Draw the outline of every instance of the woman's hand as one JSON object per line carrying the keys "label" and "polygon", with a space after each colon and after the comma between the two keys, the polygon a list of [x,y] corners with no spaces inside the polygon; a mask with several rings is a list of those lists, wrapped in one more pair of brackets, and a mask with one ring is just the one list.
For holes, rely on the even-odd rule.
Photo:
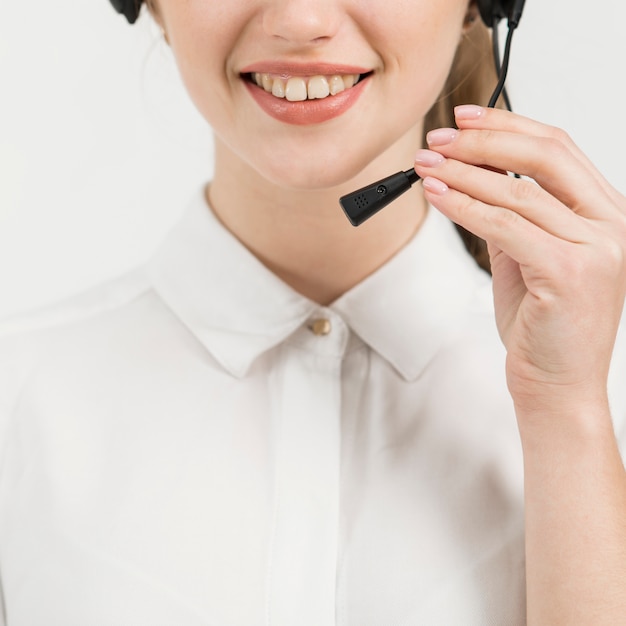
{"label": "woman's hand", "polygon": [[[598,402],[605,398],[607,373],[626,292],[626,200],[601,175],[564,132],[508,112],[469,105],[456,108],[457,129],[438,129],[428,134],[429,151],[419,150],[415,169],[422,178],[427,200],[455,222],[488,241],[492,265],[497,322],[507,353],[507,379],[518,412],[560,412]],[[503,175],[503,171],[517,172],[537,182]]]}
{"label": "woman's hand", "polygon": [[[503,111],[466,106],[456,109],[457,129],[440,129],[428,134],[430,151],[418,151],[415,169],[422,178],[427,200],[454,221],[488,241],[491,256],[497,323],[507,351],[507,379],[515,405],[524,455],[527,624],[612,626],[626,621],[626,475],[612,427],[607,398],[607,374],[626,293],[626,199],[608,184],[564,132]],[[506,170],[527,176],[536,182],[503,175]]]}

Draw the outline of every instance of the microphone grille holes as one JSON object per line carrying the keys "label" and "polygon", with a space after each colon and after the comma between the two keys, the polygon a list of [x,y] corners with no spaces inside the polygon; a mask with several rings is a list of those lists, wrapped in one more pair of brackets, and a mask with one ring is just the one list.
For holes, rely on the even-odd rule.
{"label": "microphone grille holes", "polygon": [[354,201],[358,209],[361,210],[369,206],[369,202],[365,194],[362,193],[355,196]]}

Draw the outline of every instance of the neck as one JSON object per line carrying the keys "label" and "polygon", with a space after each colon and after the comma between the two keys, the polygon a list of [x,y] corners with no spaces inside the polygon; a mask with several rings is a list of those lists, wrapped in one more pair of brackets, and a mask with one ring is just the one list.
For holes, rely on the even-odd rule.
{"label": "neck", "polygon": [[[269,269],[298,292],[319,304],[328,305],[376,270],[393,256],[411,239],[422,222],[426,211],[421,185],[417,185],[378,214],[356,229],[349,223],[338,203],[339,197],[391,172],[373,164],[354,179],[341,186],[318,190],[288,189],[269,182],[233,154],[216,139],[216,164],[214,180],[207,190],[207,199],[218,219]],[[405,170],[409,161],[402,161]]]}

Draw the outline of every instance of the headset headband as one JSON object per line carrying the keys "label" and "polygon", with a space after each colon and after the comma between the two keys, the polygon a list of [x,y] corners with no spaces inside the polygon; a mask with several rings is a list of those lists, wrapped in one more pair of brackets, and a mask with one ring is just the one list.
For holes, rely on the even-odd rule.
{"label": "headset headband", "polygon": [[[477,2],[481,17],[484,23],[489,27],[491,27],[502,19],[507,18],[510,24],[515,28],[519,22],[523,9],[525,0],[478,0]],[[124,15],[129,23],[133,24],[138,18],[143,0],[109,0],[117,12]]]}

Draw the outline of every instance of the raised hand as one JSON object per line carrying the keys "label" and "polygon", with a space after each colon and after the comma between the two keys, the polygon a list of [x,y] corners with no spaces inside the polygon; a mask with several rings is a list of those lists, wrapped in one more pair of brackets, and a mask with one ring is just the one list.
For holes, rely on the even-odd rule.
{"label": "raised hand", "polygon": [[[626,291],[626,200],[602,176],[563,131],[508,112],[467,105],[456,109],[457,129],[438,129],[428,134],[429,151],[418,151],[415,170],[422,176],[427,199],[447,216],[489,242],[498,326],[508,354],[507,373],[510,390],[518,408],[549,409],[554,402],[561,409],[569,403],[596,402],[605,393],[607,372]],[[524,180],[502,175],[503,171],[514,171],[534,180]]]}
{"label": "raised hand", "polygon": [[[492,266],[496,315],[500,334],[507,349],[507,379],[515,405],[524,456],[527,596],[528,624],[580,624],[609,625],[626,623],[626,474],[615,437],[607,395],[607,375],[626,294],[626,200],[601,175],[564,132],[504,111],[465,106],[456,108],[457,129],[439,129],[428,134],[429,150],[418,151],[415,169],[423,178],[426,199],[441,212],[488,242]],[[517,179],[502,174],[512,170],[533,180]]]}

